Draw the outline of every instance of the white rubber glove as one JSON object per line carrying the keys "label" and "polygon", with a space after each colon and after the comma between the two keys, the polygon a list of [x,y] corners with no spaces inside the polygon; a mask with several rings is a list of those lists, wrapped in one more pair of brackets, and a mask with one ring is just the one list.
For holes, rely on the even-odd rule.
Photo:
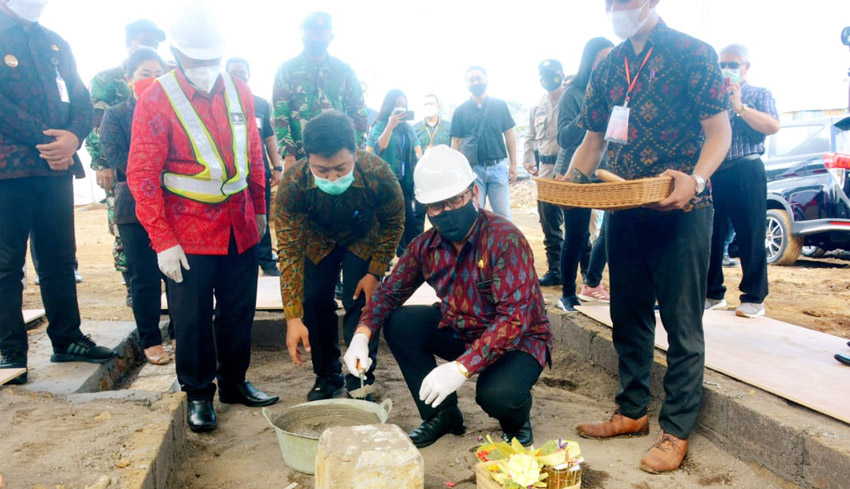
{"label": "white rubber glove", "polygon": [[257,214],[256,217],[257,227],[260,240],[264,237],[266,231],[267,223],[267,216],[265,215]]}
{"label": "white rubber glove", "polygon": [[[344,362],[349,373],[355,376],[360,377],[368,371],[371,366],[372,361],[369,357],[369,338],[366,334],[360,333],[356,333],[353,337],[343,358]],[[358,371],[357,364],[359,360],[360,368]]]}
{"label": "white rubber glove", "polygon": [[460,369],[457,362],[449,362],[436,367],[426,376],[421,385],[419,396],[420,400],[433,407],[436,407],[444,401],[446,397],[453,393],[460,388],[467,379]]}
{"label": "white rubber glove", "polygon": [[188,260],[181,246],[177,245],[157,254],[157,260],[160,271],[169,278],[178,283],[183,282],[182,269],[189,270]]}

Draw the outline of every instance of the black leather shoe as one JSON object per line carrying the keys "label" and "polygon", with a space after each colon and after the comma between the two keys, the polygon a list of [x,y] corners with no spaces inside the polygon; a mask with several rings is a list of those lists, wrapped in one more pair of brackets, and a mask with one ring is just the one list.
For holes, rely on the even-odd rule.
{"label": "black leather shoe", "polygon": [[510,443],[515,438],[525,447],[530,447],[533,443],[533,434],[530,419],[528,419],[523,426],[516,430],[505,430],[502,437],[505,442]]}
{"label": "black leather shoe", "polygon": [[187,418],[189,426],[192,432],[198,433],[211,431],[217,428],[217,422],[212,400],[194,400],[188,402],[188,414]]}
{"label": "black leather shoe", "polygon": [[317,377],[313,387],[307,395],[307,402],[312,401],[330,399],[342,393],[344,385],[343,375],[339,374],[333,374],[335,375]]}
{"label": "black leather shoe", "polygon": [[[27,360],[25,354],[15,354],[11,352],[7,354],[3,354],[0,358],[0,369],[10,368],[8,369],[17,368],[27,368]],[[21,385],[27,383],[28,372],[25,373],[7,382],[8,385]]]}
{"label": "black leather shoe", "polygon": [[545,274],[539,278],[539,282],[540,286],[557,286],[562,284],[560,276],[558,272],[549,271]]}
{"label": "black leather shoe", "polygon": [[65,347],[55,350],[49,361],[56,363],[61,362],[84,362],[102,364],[107,362],[116,356],[114,351],[108,348],[96,345],[89,335],[80,337]]}
{"label": "black leather shoe", "polygon": [[409,437],[417,448],[423,448],[431,445],[444,435],[450,433],[459,436],[465,434],[466,428],[463,423],[463,415],[457,406],[453,406],[442,409],[429,419],[425,421],[417,428],[410,433]]}
{"label": "black leather shoe", "polygon": [[850,356],[842,354],[835,354],[834,358],[839,362],[845,365],[850,366]]}
{"label": "black leather shoe", "polygon": [[219,398],[222,403],[231,404],[241,404],[251,407],[260,407],[269,406],[278,402],[280,396],[271,396],[257,389],[248,380],[244,380],[229,388],[221,388],[219,392]]}

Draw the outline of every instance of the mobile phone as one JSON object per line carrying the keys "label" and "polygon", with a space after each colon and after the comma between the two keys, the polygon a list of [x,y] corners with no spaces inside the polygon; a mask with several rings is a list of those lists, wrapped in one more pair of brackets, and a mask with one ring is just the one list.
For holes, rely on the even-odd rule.
{"label": "mobile phone", "polygon": [[393,114],[404,114],[402,118],[400,119],[403,121],[409,121],[414,120],[414,112],[410,110],[407,110],[401,107],[398,107],[393,110]]}

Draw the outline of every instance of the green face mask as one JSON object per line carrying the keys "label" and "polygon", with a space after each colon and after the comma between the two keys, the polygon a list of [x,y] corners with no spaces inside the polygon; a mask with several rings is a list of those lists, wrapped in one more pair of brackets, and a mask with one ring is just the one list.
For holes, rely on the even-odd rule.
{"label": "green face mask", "polygon": [[338,178],[333,181],[320,177],[313,173],[314,179],[319,189],[324,192],[331,195],[338,195],[343,193],[350,187],[354,180],[354,166],[352,166],[351,172],[348,174]]}

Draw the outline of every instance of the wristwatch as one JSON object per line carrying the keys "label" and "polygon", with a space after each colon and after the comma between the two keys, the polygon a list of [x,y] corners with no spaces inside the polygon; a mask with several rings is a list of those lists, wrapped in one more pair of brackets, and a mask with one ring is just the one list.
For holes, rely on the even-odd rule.
{"label": "wristwatch", "polygon": [[697,195],[701,194],[705,191],[706,185],[706,181],[703,177],[695,173],[691,175],[694,179],[696,182],[696,193]]}
{"label": "wristwatch", "polygon": [[284,168],[283,166],[276,166],[275,168],[274,166],[274,171],[278,171],[282,172]]}
{"label": "wristwatch", "polygon": [[740,118],[746,111],[750,109],[750,107],[746,104],[742,104],[742,108],[740,112],[737,113],[737,114]]}

